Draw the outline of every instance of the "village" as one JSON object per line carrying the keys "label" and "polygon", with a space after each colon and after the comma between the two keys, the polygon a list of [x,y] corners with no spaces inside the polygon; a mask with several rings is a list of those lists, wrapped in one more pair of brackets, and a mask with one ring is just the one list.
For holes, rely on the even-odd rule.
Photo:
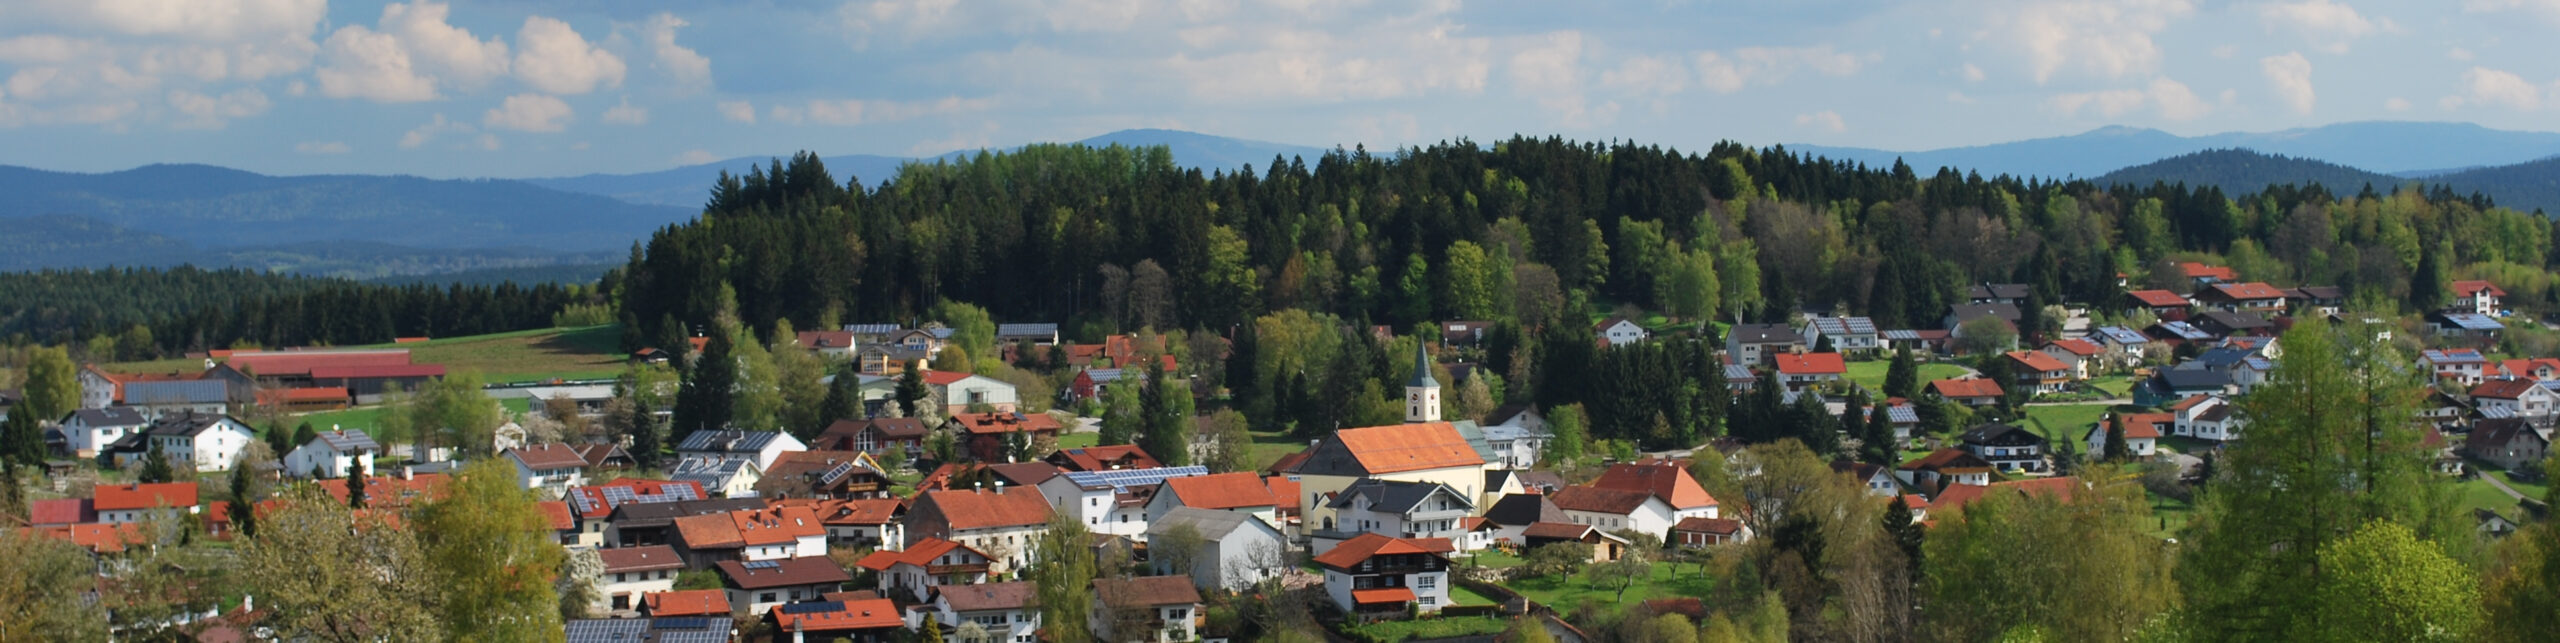
{"label": "village", "polygon": [[[794,334],[789,343],[835,366],[824,382],[858,392],[856,411],[812,433],[759,425],[672,431],[661,458],[626,437],[588,440],[544,425],[597,417],[623,392],[612,379],[487,385],[490,400],[512,400],[484,445],[379,440],[375,426],[323,425],[285,436],[281,421],[396,402],[449,374],[403,348],[234,350],[203,354],[201,371],[119,372],[96,362],[78,368],[78,409],[40,421],[48,459],[17,531],[75,544],[94,557],[96,581],[113,582],[122,556],[163,543],[144,525],[177,523],[213,546],[239,537],[238,517],[278,501],[234,493],[224,478],[304,485],[378,511],[441,495],[475,452],[508,464],[548,517],[546,538],[582,561],[583,614],[563,621],[566,641],[1041,641],[1068,627],[1103,641],[1226,641],[1261,629],[1252,614],[1295,594],[1338,641],[1438,640],[1498,634],[1527,623],[1559,641],[1599,640],[1575,615],[1596,608],[1707,617],[1677,566],[1764,536],[1747,480],[1762,474],[1759,447],[1728,436],[1673,451],[1593,446],[1588,459],[1558,458],[1556,442],[1582,440],[1534,405],[1455,399],[1489,374],[1476,350],[1492,323],[1449,320],[1415,338],[1399,423],[1341,428],[1307,441],[1257,431],[1248,446],[1219,435],[1205,411],[1181,420],[1202,425],[1173,455],[1161,441],[1102,445],[1101,407],[1151,372],[1180,391],[1182,366],[1159,336],[1124,334],[1073,344],[1051,323],[999,324],[994,337],[1009,362],[1054,364],[1056,385],[1029,390],[1001,378],[935,366],[954,336],[943,324],[856,324]],[[2509,314],[2490,282],[2452,281],[2453,306],[2401,321],[2356,315],[2335,287],[2239,282],[2228,267],[2179,264],[2185,292],[2128,285],[2120,300],[2048,308],[2027,284],[1980,283],[1933,328],[1880,328],[1866,317],[1800,314],[1788,323],[1688,326],[1619,311],[1592,324],[1598,351],[1651,342],[1709,342],[1737,407],[1763,396],[1786,408],[1822,408],[1842,445],[1827,470],[1922,530],[1994,494],[2071,496],[2115,476],[2141,477],[2156,507],[2180,505],[2177,489],[2211,475],[2222,447],[2248,438],[2243,402],[2286,358],[2280,334],[2309,319],[2411,344],[2432,389],[2420,408],[2435,473],[2487,491],[2463,498],[2484,535],[2515,531],[2548,488],[2540,470],[2560,408],[2560,358],[2499,353]],[[1049,623],[1036,572],[1059,557],[1051,531],[1073,527],[1094,564],[1085,622]],[[165,623],[204,641],[270,639],[254,587],[197,600]],[[628,354],[635,365],[699,359],[705,340]],[[180,473],[145,482],[155,461]],[[24,414],[22,394],[0,400]]]}

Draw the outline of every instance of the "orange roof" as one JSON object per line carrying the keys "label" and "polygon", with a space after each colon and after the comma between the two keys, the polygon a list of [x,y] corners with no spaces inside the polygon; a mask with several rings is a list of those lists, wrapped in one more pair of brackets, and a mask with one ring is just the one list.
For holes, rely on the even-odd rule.
{"label": "orange roof", "polygon": [[2183,273],[2190,278],[2212,277],[2224,281],[2237,281],[2236,271],[2231,268],[2222,266],[2213,266],[2196,262],[2183,262],[2178,265]]}
{"label": "orange roof", "polygon": [[735,522],[725,513],[676,517],[673,521],[681,541],[690,549],[732,548],[745,545],[743,536],[739,533]]}
{"label": "orange roof", "polygon": [[131,510],[148,509],[163,506],[174,508],[193,507],[199,505],[198,484],[193,482],[115,485],[94,487],[93,508],[98,511]]}
{"label": "orange roof", "polygon": [[1018,432],[1058,432],[1062,427],[1056,419],[1044,413],[1023,414],[1000,412],[982,413],[960,413],[952,415],[952,421],[959,424],[969,434],[995,435]]}
{"label": "orange roof", "polygon": [[2128,296],[2145,306],[2154,307],[2183,307],[2192,305],[2186,298],[2174,292],[2165,290],[2141,290],[2129,292]]}
{"label": "orange roof", "polygon": [[[2126,439],[2157,438],[2167,435],[2161,427],[2175,425],[2175,413],[2145,413],[2123,414]],[[2093,430],[2104,431],[2107,425],[2103,423]]]}
{"label": "orange roof", "polygon": [[574,518],[571,509],[565,501],[545,500],[537,504],[544,515],[549,528],[554,531],[565,531],[575,528]]}
{"label": "orange roof", "polygon": [[1302,509],[1302,501],[1299,496],[1301,489],[1300,482],[1281,475],[1274,475],[1264,480],[1277,504],[1277,508],[1281,514],[1294,514]]}
{"label": "orange roof", "polygon": [[2051,356],[2037,351],[2012,351],[2006,354],[2008,358],[2027,368],[2040,374],[2046,371],[2055,371],[2068,370],[2069,367]]}
{"label": "orange roof", "polygon": [[1035,489],[1025,489],[1008,493],[977,490],[947,490],[926,492],[918,503],[919,508],[928,503],[935,506],[953,530],[1005,527],[1044,524],[1053,510],[1047,500]]}
{"label": "orange roof", "polygon": [[1946,398],[1995,397],[2006,395],[1998,383],[1984,378],[1969,377],[1961,379],[1949,379],[1932,381],[1929,385],[1929,389]]}
{"label": "orange roof", "polygon": [[2207,400],[2211,399],[2211,396],[2200,394],[2190,396],[2170,405],[2168,409],[2173,412],[2183,412]]}
{"label": "orange roof", "polygon": [[1715,506],[1719,504],[1690,474],[1685,466],[1676,460],[1658,459],[1612,465],[1598,478],[1588,485],[1597,488],[1645,492],[1662,499],[1676,510],[1685,510]]}
{"label": "orange roof", "polygon": [[1323,554],[1313,558],[1314,562],[1338,569],[1351,569],[1374,556],[1383,555],[1426,554],[1440,555],[1455,551],[1448,539],[1438,538],[1408,539],[1390,537],[1374,533],[1362,533],[1337,545]]}
{"label": "orange roof", "polygon": [[2486,381],[2474,387],[2468,394],[2474,398],[2509,399],[2519,399],[2533,389],[2542,388],[2538,382],[2528,379],[2501,379]]}
{"label": "orange roof", "polygon": [[646,594],[643,599],[646,613],[653,617],[690,616],[726,616],[732,612],[725,591],[713,589],[657,592]]}
{"label": "orange roof", "polygon": [[939,386],[947,385],[974,376],[968,373],[932,370],[928,370],[923,373],[921,378],[930,385]]}
{"label": "orange roof", "polygon": [[1836,353],[1821,353],[1793,354],[1781,353],[1774,357],[1778,369],[1781,373],[1795,375],[1845,374],[1846,369],[1843,357]]}
{"label": "orange roof", "polygon": [[2066,339],[2049,342],[2049,346],[2058,347],[2079,357],[2087,357],[2099,354],[2103,350],[2098,345],[2085,339]]}
{"label": "orange roof", "polygon": [[1271,489],[1258,474],[1249,471],[1166,479],[1163,483],[1174,493],[1183,506],[1205,509],[1221,510],[1253,507],[1274,506],[1278,504]]}
{"label": "orange roof", "polygon": [[826,500],[813,503],[812,510],[822,523],[832,525],[881,525],[896,521],[905,511],[906,500],[897,498],[876,499]]}
{"label": "orange roof", "polygon": [[2508,359],[2499,361],[2500,369],[2507,375],[2520,378],[2532,378],[2535,370],[2545,368],[2560,372],[2560,359],[2550,358],[2539,358],[2535,359]]}
{"label": "orange roof", "polygon": [[2277,299],[2283,298],[2283,292],[2263,282],[2235,283],[2216,284],[2211,288],[2225,297],[2235,300]]}
{"label": "orange roof", "polygon": [[2484,291],[2497,296],[2503,296],[2507,294],[2492,283],[2484,280],[2455,280],[2449,284],[2454,293],[2466,295],[2471,295]]}
{"label": "orange roof", "polygon": [[868,599],[833,603],[838,609],[831,610],[809,610],[806,603],[774,606],[771,611],[779,631],[833,631],[902,628],[904,624],[900,611],[890,599]]}
{"label": "orange roof", "polygon": [[1411,602],[1418,598],[1410,588],[1396,587],[1394,588],[1366,589],[1358,589],[1351,591],[1355,604],[1375,604]]}
{"label": "orange roof", "polygon": [[825,527],[810,508],[803,506],[785,506],[733,512],[728,514],[744,544],[750,546],[789,543],[799,538],[825,535]]}
{"label": "orange roof", "polygon": [[87,523],[64,526],[34,528],[29,531],[54,539],[69,542],[95,553],[112,553],[124,551],[128,545],[141,544],[147,540],[140,523],[124,523],[116,524]]}
{"label": "orange roof", "polygon": [[1926,509],[1931,507],[1930,501],[1925,497],[1918,494],[1905,494],[1901,496],[1907,507],[1914,510]]}
{"label": "orange roof", "polygon": [[876,571],[885,571],[900,563],[918,566],[927,566],[937,559],[954,551],[965,551],[982,559],[992,559],[982,552],[957,543],[939,538],[927,537],[900,551],[876,551],[865,556],[857,562],[858,566]]}
{"label": "orange roof", "polygon": [[1346,429],[1336,433],[1335,437],[1369,474],[1373,475],[1463,466],[1480,466],[1485,462],[1451,423],[1439,422]]}
{"label": "orange roof", "polygon": [[1956,509],[1980,499],[1993,490],[2013,491],[2021,495],[2036,494],[2049,495],[2060,500],[2069,501],[2082,484],[2080,479],[2068,475],[2045,478],[1998,482],[1988,486],[1960,484],[1950,485],[1933,501],[1933,513]]}
{"label": "orange roof", "polygon": [[578,450],[566,444],[548,443],[518,447],[508,450],[507,454],[519,461],[525,466],[537,471],[557,469],[582,469],[586,467],[586,459]]}

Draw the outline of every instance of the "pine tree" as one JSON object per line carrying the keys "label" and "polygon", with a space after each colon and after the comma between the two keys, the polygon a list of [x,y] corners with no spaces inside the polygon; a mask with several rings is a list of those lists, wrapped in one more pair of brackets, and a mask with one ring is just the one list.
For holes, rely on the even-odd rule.
{"label": "pine tree", "polygon": [[1926,532],[1923,526],[1915,522],[1913,512],[1902,495],[1896,495],[1888,506],[1881,519],[1884,530],[1891,537],[1893,544],[1903,552],[1911,572],[1911,578],[1918,583],[1923,577],[1920,572],[1923,566]]}
{"label": "pine tree", "polygon": [[648,408],[635,409],[632,425],[633,442],[629,450],[637,465],[645,470],[655,468],[660,461],[664,442],[664,430],[660,425],[656,413]]}
{"label": "pine tree", "polygon": [[292,445],[287,451],[280,451],[276,454],[280,457],[289,452],[290,448],[308,444],[318,437],[317,428],[308,421],[302,423],[296,428]]}
{"label": "pine tree", "polygon": [[41,429],[33,412],[22,410],[10,415],[5,422],[0,422],[0,466],[14,463],[30,466],[41,466],[45,449]]}
{"label": "pine tree", "polygon": [[1196,407],[1190,387],[1183,378],[1169,377],[1164,373],[1161,360],[1150,360],[1146,371],[1149,382],[1141,400],[1146,420],[1142,441],[1144,450],[1167,466],[1185,466],[1190,464],[1190,447],[1196,428],[1193,415]]}
{"label": "pine tree", "polygon": [[2104,457],[2107,462],[2128,462],[2133,456],[2130,451],[2123,417],[2121,413],[2110,414],[2110,421],[2104,437]]}
{"label": "pine tree", "polygon": [[258,500],[253,492],[254,481],[250,476],[249,467],[239,466],[233,468],[230,483],[232,499],[226,510],[236,538],[255,537],[258,528],[256,519],[255,504]]}
{"label": "pine tree", "polygon": [[822,431],[828,426],[839,420],[861,419],[864,415],[860,387],[860,377],[856,369],[848,365],[837,370],[829,385],[827,394],[820,406],[818,424],[812,431]]}
{"label": "pine tree", "polygon": [[174,473],[167,458],[163,453],[159,441],[155,439],[150,441],[143,465],[137,475],[137,481],[144,483],[165,483],[174,480]]}
{"label": "pine tree", "polygon": [[925,365],[920,359],[906,365],[895,384],[894,397],[903,417],[925,419],[923,412],[929,410],[923,402],[931,397],[931,392],[922,377]]}
{"label": "pine tree", "polygon": [[1898,397],[1915,400],[1920,386],[1917,366],[1908,343],[1898,348],[1889,365],[1884,391],[1888,397]]}
{"label": "pine tree", "polygon": [[272,452],[276,457],[281,458],[290,453],[297,445],[291,443],[291,434],[279,423],[270,422],[265,428],[264,436]]}
{"label": "pine tree", "polygon": [[674,425],[669,428],[671,434],[680,436],[701,430],[716,430],[725,428],[731,420],[738,367],[733,355],[733,342],[728,332],[714,332],[708,340],[701,356],[687,373],[680,387],[675,412]]}
{"label": "pine tree", "polygon": [[363,509],[367,507],[368,499],[367,477],[365,471],[359,466],[350,466],[345,482],[348,490],[348,506],[352,509]]}

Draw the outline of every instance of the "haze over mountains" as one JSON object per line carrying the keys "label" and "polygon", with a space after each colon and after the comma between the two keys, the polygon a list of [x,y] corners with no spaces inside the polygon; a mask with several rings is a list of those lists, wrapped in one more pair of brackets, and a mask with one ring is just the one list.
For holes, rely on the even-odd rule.
{"label": "haze over mountains", "polygon": [[[694,217],[720,171],[742,174],[772,157],[743,157],[648,173],[513,180],[436,180],[402,176],[334,175],[279,177],[203,165],[156,165],[105,174],[79,174],[0,166],[0,270],[117,265],[227,265],[350,277],[412,279],[455,272],[475,281],[507,278],[576,279],[597,274],[652,229]],[[2560,212],[2560,133],[2498,131],[2467,124],[2367,122],[2274,132],[2183,137],[2156,130],[2111,127],[2071,136],[1916,152],[1792,145],[1787,150],[1880,166],[1902,159],[1925,177],[1944,165],[1995,175],[2090,178],[2103,183],[2179,182],[2216,185],[2235,197],[2274,183],[2320,182],[2335,193],[2353,193],[2369,183],[2382,190],[2415,179],[2490,196],[2503,206]],[[1078,141],[1087,145],[1167,145],[1177,164],[1207,170],[1264,169],[1275,156],[1315,159],[1331,148],[1245,140],[1170,130],[1127,130]],[[834,177],[876,186],[908,163],[950,160],[979,152],[972,150],[919,159],[872,155],[823,157]]]}

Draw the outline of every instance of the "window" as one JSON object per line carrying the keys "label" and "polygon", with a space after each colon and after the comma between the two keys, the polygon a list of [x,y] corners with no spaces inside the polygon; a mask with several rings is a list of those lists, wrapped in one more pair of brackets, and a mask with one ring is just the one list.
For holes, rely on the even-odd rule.
{"label": "window", "polygon": [[1436,605],[1436,597],[1423,596],[1418,598],[1420,605],[1427,606],[1432,606]]}
{"label": "window", "polygon": [[776,602],[777,597],[775,592],[763,592],[758,595],[758,602],[767,603]]}
{"label": "window", "polygon": [[1416,582],[1416,587],[1423,589],[1432,589],[1437,587],[1437,576],[1425,575],[1417,577]]}

